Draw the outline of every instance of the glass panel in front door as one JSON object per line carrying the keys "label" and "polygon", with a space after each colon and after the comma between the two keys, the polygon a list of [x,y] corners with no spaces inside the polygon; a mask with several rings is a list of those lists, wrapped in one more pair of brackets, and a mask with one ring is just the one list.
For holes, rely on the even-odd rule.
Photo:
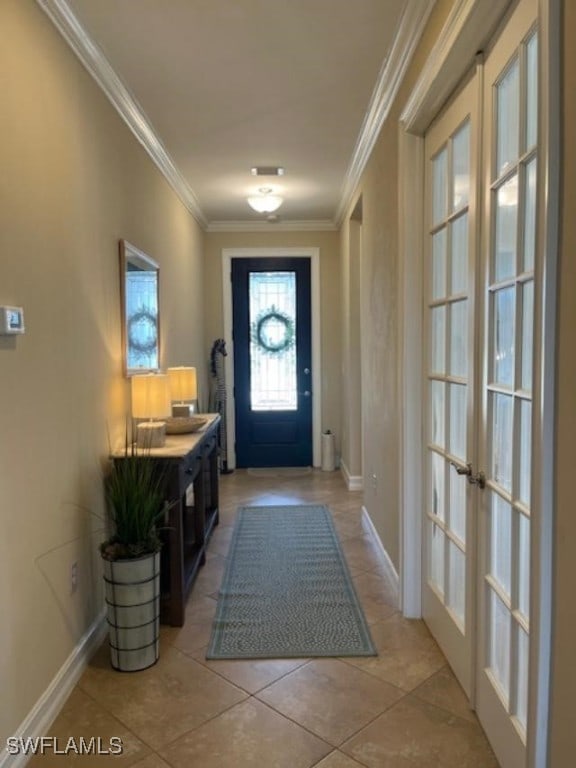
{"label": "glass panel in front door", "polygon": [[249,272],[249,319],[251,332],[250,353],[250,406],[252,411],[293,411],[297,410],[296,325],[296,274],[292,272]]}

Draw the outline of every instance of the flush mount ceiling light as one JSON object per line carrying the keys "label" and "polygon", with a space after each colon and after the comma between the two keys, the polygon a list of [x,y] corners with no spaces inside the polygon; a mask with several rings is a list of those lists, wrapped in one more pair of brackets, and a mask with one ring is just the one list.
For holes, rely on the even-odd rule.
{"label": "flush mount ceiling light", "polygon": [[252,209],[260,213],[271,213],[277,210],[283,203],[283,198],[274,194],[272,188],[268,187],[262,187],[258,189],[259,195],[250,196],[246,199]]}

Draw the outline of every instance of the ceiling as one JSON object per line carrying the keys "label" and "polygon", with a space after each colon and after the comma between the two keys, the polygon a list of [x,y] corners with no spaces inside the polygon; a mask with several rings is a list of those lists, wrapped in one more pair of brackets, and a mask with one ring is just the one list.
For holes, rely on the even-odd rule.
{"label": "ceiling", "polygon": [[[336,227],[349,202],[403,72],[434,1],[427,0],[38,0],[70,43],[202,226],[207,230],[232,229]],[[285,199],[274,223],[250,209],[245,198],[263,186],[270,187]],[[252,177],[252,166],[283,166],[286,174],[280,177]]]}

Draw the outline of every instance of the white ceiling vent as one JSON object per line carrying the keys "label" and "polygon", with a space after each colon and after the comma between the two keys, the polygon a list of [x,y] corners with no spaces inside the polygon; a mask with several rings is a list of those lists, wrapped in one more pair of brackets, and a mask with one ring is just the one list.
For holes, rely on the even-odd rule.
{"label": "white ceiling vent", "polygon": [[251,174],[254,176],[283,176],[286,170],[282,167],[276,166],[262,166],[258,167],[251,167]]}

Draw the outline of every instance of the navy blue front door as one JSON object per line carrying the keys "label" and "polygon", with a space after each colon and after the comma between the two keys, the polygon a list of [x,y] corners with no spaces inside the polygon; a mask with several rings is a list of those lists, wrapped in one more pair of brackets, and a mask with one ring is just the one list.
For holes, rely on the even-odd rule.
{"label": "navy blue front door", "polygon": [[233,327],[236,451],[236,463],[238,467],[308,466],[312,464],[311,294],[310,285],[310,259],[287,258],[238,258],[232,260]]}

